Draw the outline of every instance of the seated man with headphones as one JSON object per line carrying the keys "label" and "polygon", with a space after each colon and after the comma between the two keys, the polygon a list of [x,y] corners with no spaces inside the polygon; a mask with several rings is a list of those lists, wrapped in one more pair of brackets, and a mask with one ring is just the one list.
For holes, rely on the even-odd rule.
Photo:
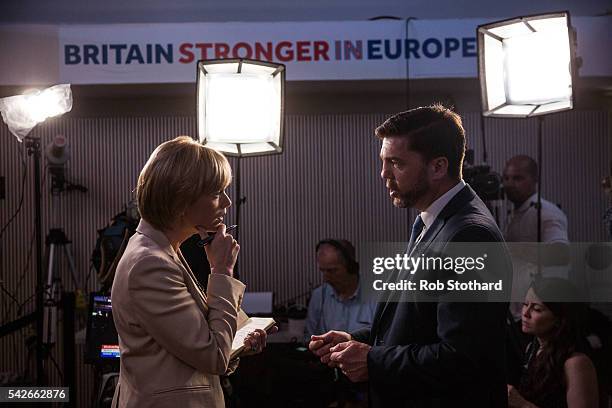
{"label": "seated man with headphones", "polygon": [[310,342],[310,336],[325,333],[330,330],[337,330],[349,332],[371,325],[373,318],[376,304],[372,302],[366,302],[362,299],[359,288],[359,265],[356,260],[354,247],[348,240],[332,239],[327,239],[319,242],[316,247],[317,264],[323,278],[323,284],[313,290],[308,307],[308,313],[305,328],[305,343]]}

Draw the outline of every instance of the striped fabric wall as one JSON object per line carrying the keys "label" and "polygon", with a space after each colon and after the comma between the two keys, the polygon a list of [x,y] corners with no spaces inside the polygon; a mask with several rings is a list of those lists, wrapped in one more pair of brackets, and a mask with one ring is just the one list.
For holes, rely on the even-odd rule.
{"label": "striped fabric wall", "polygon": [[[278,304],[291,300],[304,303],[306,293],[321,280],[314,261],[314,246],[318,240],[328,237],[344,237],[357,243],[371,240],[401,241],[407,238],[413,214],[393,208],[379,176],[379,142],[372,137],[373,129],[387,117],[381,114],[356,115],[289,116],[286,120],[286,146],[283,155],[242,159],[241,164],[242,194],[248,198],[242,212],[240,231],[240,275],[252,291],[274,291]],[[196,126],[194,117],[166,117],[160,118],[58,119],[43,124],[34,130],[46,146],[57,133],[65,134],[73,155],[66,168],[66,179],[90,188],[87,193],[65,192],[52,207],[49,171],[44,170],[43,231],[55,226],[62,227],[72,242],[79,286],[95,291],[95,275],[90,274],[89,259],[96,240],[96,230],[106,225],[131,197],[139,171],[154,148],[163,141],[180,134],[194,135]],[[568,215],[571,241],[598,241],[608,239],[601,218],[610,201],[599,187],[600,179],[609,173],[609,163],[612,157],[611,134],[612,119],[608,113],[576,111],[547,117],[544,123],[543,196],[560,204]],[[18,208],[24,173],[26,178],[22,210],[3,234],[0,244],[1,318],[3,324],[33,310],[35,279],[32,248],[34,224],[33,193],[33,162],[3,124],[0,128],[0,175],[6,177],[7,199],[0,201],[0,224],[4,225]],[[537,120],[504,120],[486,119],[485,128],[490,165],[500,173],[507,157],[521,153],[536,157]],[[0,372],[16,372],[27,366],[24,339],[32,332],[23,330],[0,340]],[[476,149],[476,162],[481,162],[482,150],[479,113],[464,114],[469,147]],[[80,365],[77,374],[79,382],[78,406],[90,406],[93,377],[90,367]],[[65,259],[60,253],[55,266],[66,290],[75,289]],[[59,384],[56,370],[50,367],[51,378]],[[81,311],[78,322],[84,327],[85,313]],[[54,351],[58,363],[61,356]],[[233,212],[226,221],[232,222]]]}

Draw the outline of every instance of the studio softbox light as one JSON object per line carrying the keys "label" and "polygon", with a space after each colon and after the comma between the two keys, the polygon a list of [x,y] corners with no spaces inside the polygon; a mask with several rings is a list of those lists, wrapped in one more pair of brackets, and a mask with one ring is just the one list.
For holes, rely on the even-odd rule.
{"label": "studio softbox light", "polygon": [[574,104],[573,98],[574,52],[573,30],[570,25],[570,17],[568,12],[553,13],[515,18],[483,25],[477,27],[479,78],[481,87],[483,115],[494,117],[529,117],[572,109]]}
{"label": "studio softbox light", "polygon": [[197,89],[198,133],[200,142],[231,156],[239,157],[282,153],[283,139],[284,95],[285,79],[285,65],[245,59],[224,59],[222,60],[200,60],[197,66]]}

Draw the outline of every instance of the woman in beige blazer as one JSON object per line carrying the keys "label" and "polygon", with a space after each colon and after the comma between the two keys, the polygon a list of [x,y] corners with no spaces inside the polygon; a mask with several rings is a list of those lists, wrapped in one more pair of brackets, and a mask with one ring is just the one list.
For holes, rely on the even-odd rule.
{"label": "woman in beige blazer", "polygon": [[[130,240],[118,266],[112,289],[113,318],[118,332],[121,356],[119,385],[112,406],[127,407],[224,407],[224,401],[219,376],[231,372],[237,363],[230,360],[231,345],[237,329],[237,317],[245,286],[233,277],[233,269],[240,248],[232,236],[226,233],[223,218],[231,202],[225,191],[231,180],[231,171],[228,161],[221,153],[201,145],[189,137],[183,136],[162,144],[153,152],[140,174],[136,191],[139,210],[142,218],[136,233]],[[179,250],[180,244],[195,233],[205,234],[216,231],[215,238],[205,251],[212,269],[205,294]],[[265,331],[251,334],[246,341],[253,351],[260,351],[265,345]]]}

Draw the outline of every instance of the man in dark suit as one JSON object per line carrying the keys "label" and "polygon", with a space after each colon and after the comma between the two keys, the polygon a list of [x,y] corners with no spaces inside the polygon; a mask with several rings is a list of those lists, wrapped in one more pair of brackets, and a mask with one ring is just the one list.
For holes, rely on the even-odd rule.
{"label": "man in dark suit", "polygon": [[[370,407],[507,407],[504,328],[507,306],[504,302],[467,302],[443,292],[431,294],[425,302],[414,293],[395,292],[379,303],[372,326],[353,333],[333,331],[312,338],[309,347],[323,362],[339,368],[353,382],[369,382]],[[480,272],[480,276],[493,274],[507,285],[509,281],[510,262],[501,233],[486,206],[462,179],[462,166],[465,148],[465,136],[460,117],[442,106],[435,105],[395,114],[376,129],[376,135],[381,141],[382,177],[395,206],[401,208],[417,208],[420,212],[412,231],[408,252],[412,256],[434,256],[455,243],[467,242],[500,243],[493,248],[496,266]],[[418,276],[426,277],[425,272],[418,271],[413,275],[395,271],[395,279]],[[450,274],[465,279],[475,276],[453,270]],[[484,276],[485,280],[492,281],[491,276]]]}

